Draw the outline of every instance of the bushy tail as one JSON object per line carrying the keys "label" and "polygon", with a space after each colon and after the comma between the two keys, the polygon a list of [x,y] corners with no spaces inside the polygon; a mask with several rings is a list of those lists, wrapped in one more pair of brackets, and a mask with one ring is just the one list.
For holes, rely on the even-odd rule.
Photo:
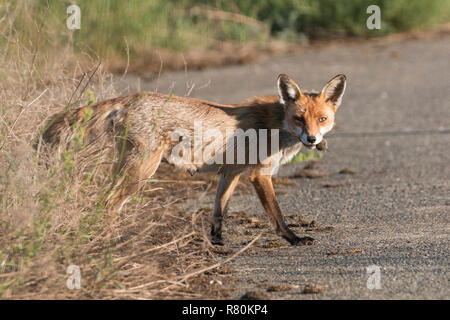
{"label": "bushy tail", "polygon": [[85,143],[89,143],[108,133],[114,128],[120,126],[124,123],[128,109],[132,105],[141,97],[141,94],[137,93],[122,97],[101,102],[75,109],[61,112],[52,117],[43,128],[35,143],[36,149],[40,144],[53,145],[61,142],[62,137],[78,132]]}
{"label": "bushy tail", "polygon": [[[49,150],[54,146],[62,146],[63,160],[65,155],[69,155],[70,161],[74,160],[77,164],[74,170],[80,170],[84,172],[88,172],[91,177],[95,177],[94,184],[99,185],[105,185],[101,182],[107,181],[110,187],[106,186],[105,196],[102,200],[111,212],[117,212],[130,196],[138,191],[142,183],[142,176],[147,177],[155,171],[161,157],[162,150],[158,150],[152,157],[144,158],[139,155],[139,146],[128,133],[127,116],[131,106],[138,102],[143,95],[139,93],[97,103],[80,108],[59,113],[52,118],[43,129],[36,142],[36,149],[39,151],[43,145],[45,150]],[[96,172],[109,172],[107,180],[102,180],[103,175]]]}

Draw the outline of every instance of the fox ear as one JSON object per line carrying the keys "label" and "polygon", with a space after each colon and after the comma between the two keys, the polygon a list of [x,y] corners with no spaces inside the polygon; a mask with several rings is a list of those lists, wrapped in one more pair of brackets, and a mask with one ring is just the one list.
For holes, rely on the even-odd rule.
{"label": "fox ear", "polygon": [[342,74],[340,74],[331,79],[324,87],[322,90],[321,94],[325,99],[326,101],[330,101],[334,103],[336,107],[339,107],[342,101],[342,97],[344,93],[346,85],[346,76]]}
{"label": "fox ear", "polygon": [[288,76],[285,74],[280,74],[278,77],[277,83],[279,98],[279,100],[281,104],[285,104],[290,101],[294,101],[300,98],[301,92],[299,88],[295,82]]}

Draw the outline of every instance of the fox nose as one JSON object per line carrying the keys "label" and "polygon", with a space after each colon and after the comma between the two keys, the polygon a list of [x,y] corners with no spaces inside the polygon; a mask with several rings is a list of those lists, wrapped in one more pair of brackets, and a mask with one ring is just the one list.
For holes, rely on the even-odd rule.
{"label": "fox nose", "polygon": [[312,144],[313,143],[316,141],[316,137],[314,136],[307,136],[307,141]]}

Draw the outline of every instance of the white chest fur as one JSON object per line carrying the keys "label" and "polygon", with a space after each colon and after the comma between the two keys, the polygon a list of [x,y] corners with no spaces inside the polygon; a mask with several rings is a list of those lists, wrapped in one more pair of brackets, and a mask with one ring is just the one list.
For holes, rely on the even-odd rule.
{"label": "white chest fur", "polygon": [[283,164],[287,163],[293,159],[296,154],[300,151],[302,144],[301,142],[298,143],[290,147],[286,148],[282,150],[281,164]]}

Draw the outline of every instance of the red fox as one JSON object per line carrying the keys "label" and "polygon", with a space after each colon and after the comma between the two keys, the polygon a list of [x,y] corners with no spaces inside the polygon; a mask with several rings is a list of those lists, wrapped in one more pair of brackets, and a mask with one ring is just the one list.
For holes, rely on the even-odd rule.
{"label": "red fox", "polygon": [[[282,74],[277,79],[278,96],[252,98],[239,104],[219,104],[197,99],[152,93],[138,93],[100,102],[56,115],[49,123],[42,135],[42,141],[52,144],[60,140],[61,133],[84,123],[83,138],[90,144],[96,143],[103,136],[111,136],[113,143],[109,147],[117,151],[118,157],[112,169],[119,174],[106,202],[110,212],[116,212],[140,189],[144,182],[154,174],[162,160],[193,173],[216,169],[220,176],[211,223],[211,243],[222,245],[222,221],[227,211],[230,199],[241,175],[246,171],[250,172],[250,179],[277,234],[293,245],[311,245],[316,241],[309,237],[299,237],[287,227],[275,195],[271,177],[281,165],[291,160],[299,151],[302,145],[311,149],[324,144],[323,136],[333,128],[335,112],[341,104],[346,84],[346,75],[337,75],[326,84],[320,93],[303,92],[289,76]],[[233,142],[243,137],[244,149]]]}

